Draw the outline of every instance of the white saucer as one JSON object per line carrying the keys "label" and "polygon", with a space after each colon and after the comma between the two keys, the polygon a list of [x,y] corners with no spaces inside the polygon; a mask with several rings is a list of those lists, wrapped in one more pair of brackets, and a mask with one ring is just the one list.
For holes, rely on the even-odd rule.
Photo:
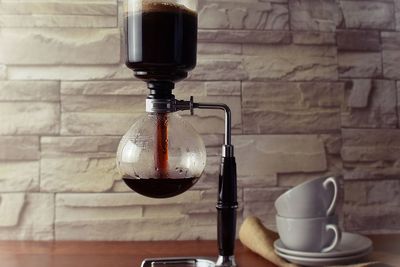
{"label": "white saucer", "polygon": [[364,252],[353,255],[340,257],[326,258],[321,258],[303,257],[288,255],[283,253],[276,250],[275,249],[276,254],[290,262],[301,265],[310,266],[322,266],[337,265],[354,263],[357,261],[362,259],[368,255],[372,252],[372,248]]}
{"label": "white saucer", "polygon": [[306,252],[293,250],[286,248],[282,241],[279,239],[274,242],[274,248],[278,251],[287,255],[303,257],[316,258],[332,258],[348,256],[362,253],[371,249],[372,247],[372,241],[368,238],[364,236],[358,234],[343,232],[342,235],[341,241],[337,247],[333,250],[329,252],[321,253],[323,252]]}

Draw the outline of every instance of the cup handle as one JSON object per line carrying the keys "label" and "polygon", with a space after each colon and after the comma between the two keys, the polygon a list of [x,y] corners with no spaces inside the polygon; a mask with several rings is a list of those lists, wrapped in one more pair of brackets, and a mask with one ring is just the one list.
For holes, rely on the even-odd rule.
{"label": "cup handle", "polygon": [[335,210],[337,198],[338,191],[338,187],[336,179],[333,177],[329,177],[323,182],[323,186],[326,190],[328,188],[328,184],[331,182],[334,188],[334,193],[332,201],[326,213],[326,216],[329,216],[333,214]]}
{"label": "cup handle", "polygon": [[328,224],[325,229],[328,231],[332,230],[333,231],[335,236],[333,241],[332,242],[328,247],[324,248],[323,248],[321,252],[325,253],[330,251],[337,247],[341,240],[341,232],[337,225],[332,224]]}

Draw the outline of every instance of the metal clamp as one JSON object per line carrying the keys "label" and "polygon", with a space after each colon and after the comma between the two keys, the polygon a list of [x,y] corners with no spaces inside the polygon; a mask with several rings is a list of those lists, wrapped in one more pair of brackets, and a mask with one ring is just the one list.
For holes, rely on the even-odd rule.
{"label": "metal clamp", "polygon": [[231,111],[229,107],[225,104],[217,103],[195,103],[192,95],[189,101],[185,100],[178,100],[174,98],[163,99],[147,98],[146,101],[146,112],[153,113],[168,113],[172,112],[190,110],[192,116],[195,108],[202,109],[217,109],[225,111],[225,127],[224,144],[222,148],[222,156],[233,156],[234,154],[233,147],[231,143]]}
{"label": "metal clamp", "polygon": [[178,100],[173,98],[162,99],[148,98],[146,100],[146,112],[151,113],[167,113],[179,111],[190,110],[192,116],[193,114],[193,107],[194,109],[193,97],[191,96],[189,101],[182,100]]}

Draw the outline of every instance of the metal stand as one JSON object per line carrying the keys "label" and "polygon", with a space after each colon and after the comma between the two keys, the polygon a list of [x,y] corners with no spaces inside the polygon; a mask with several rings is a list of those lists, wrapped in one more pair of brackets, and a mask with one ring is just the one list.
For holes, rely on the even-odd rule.
{"label": "metal stand", "polygon": [[[237,267],[234,256],[234,250],[236,227],[236,210],[238,206],[237,199],[237,185],[236,164],[234,154],[234,148],[231,142],[231,113],[230,109],[226,104],[208,103],[195,103],[192,96],[189,101],[180,100],[176,100],[171,93],[170,97],[164,97],[160,98],[150,95],[146,100],[146,111],[153,113],[162,113],[189,110],[193,116],[194,108],[203,109],[217,109],[225,111],[225,134],[224,143],[222,147],[222,153],[219,179],[218,200],[216,205],[218,216],[218,223],[217,227],[218,233],[218,240],[219,256],[214,266],[223,267]],[[194,259],[180,259],[184,266],[202,266],[200,265],[187,265],[188,260]],[[180,266],[175,260],[175,266]],[[143,267],[149,265],[144,265],[145,260],[142,265]]]}

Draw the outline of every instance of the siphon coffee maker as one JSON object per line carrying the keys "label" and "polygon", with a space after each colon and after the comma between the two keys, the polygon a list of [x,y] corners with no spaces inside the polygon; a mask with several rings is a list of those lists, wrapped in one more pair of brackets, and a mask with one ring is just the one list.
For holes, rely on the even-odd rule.
{"label": "siphon coffee maker", "polygon": [[225,133],[220,168],[217,207],[218,226],[217,224],[219,256],[216,262],[205,259],[185,258],[149,259],[142,261],[142,267],[169,266],[223,266],[229,267],[236,266],[234,255],[234,247],[236,227],[237,189],[236,166],[233,147],[231,143],[231,111],[227,105],[215,103],[196,103],[191,96],[189,100],[177,100],[172,92],[176,82],[183,80],[196,65],[197,43],[197,0],[124,0],[124,26],[126,49],[126,66],[133,70],[135,76],[147,83],[149,91],[146,101],[146,115],[137,120],[122,138],[117,151],[117,166],[125,183],[133,190],[147,197],[160,198],[173,197],[186,191],[198,181],[206,165],[206,150],[201,137],[188,122],[186,122],[176,111],[190,111],[192,115],[195,109],[212,109],[225,111]]}

